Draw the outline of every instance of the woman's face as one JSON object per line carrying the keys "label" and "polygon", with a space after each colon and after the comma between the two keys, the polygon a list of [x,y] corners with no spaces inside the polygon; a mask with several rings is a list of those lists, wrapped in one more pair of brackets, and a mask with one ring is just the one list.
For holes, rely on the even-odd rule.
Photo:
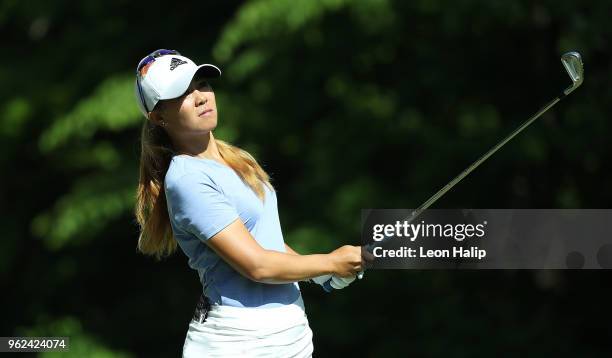
{"label": "woman's face", "polygon": [[157,124],[161,124],[161,121],[165,122],[165,129],[171,137],[181,140],[193,136],[200,136],[207,133],[216,128],[217,122],[217,110],[214,92],[205,79],[194,79],[185,93],[180,97],[174,99],[161,101],[158,106],[152,114],[151,119]]}

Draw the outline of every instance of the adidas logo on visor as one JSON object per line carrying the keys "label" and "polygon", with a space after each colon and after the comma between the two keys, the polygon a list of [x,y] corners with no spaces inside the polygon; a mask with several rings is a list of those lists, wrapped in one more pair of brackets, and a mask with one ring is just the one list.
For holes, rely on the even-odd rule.
{"label": "adidas logo on visor", "polygon": [[170,69],[171,71],[175,69],[177,67],[183,64],[185,64],[188,62],[179,59],[177,58],[172,58],[171,61],[170,65]]}

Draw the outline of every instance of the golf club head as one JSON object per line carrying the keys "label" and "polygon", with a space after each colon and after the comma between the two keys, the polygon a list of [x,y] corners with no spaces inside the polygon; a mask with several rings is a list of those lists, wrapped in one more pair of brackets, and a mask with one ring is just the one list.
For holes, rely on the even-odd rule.
{"label": "golf club head", "polygon": [[584,78],[583,75],[583,65],[581,57],[578,52],[572,51],[573,52],[568,52],[562,55],[561,61],[567,71],[569,75],[572,80],[572,86],[568,87],[564,92],[566,96],[582,84]]}

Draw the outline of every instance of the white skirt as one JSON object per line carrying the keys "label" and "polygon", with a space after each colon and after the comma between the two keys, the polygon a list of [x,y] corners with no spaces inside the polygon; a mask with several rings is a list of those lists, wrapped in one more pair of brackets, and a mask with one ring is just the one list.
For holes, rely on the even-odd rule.
{"label": "white skirt", "polygon": [[313,349],[312,334],[305,311],[301,294],[294,303],[280,307],[266,308],[248,308],[216,305],[212,305],[207,318],[202,324],[191,320],[183,348],[183,358],[211,357],[312,357]]}

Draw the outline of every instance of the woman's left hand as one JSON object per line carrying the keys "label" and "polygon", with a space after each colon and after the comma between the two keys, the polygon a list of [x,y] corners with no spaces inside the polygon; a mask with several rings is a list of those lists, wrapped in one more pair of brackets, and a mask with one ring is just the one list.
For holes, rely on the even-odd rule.
{"label": "woman's left hand", "polygon": [[331,280],[330,285],[335,289],[341,289],[346,287],[354,281],[355,281],[355,278],[362,279],[364,275],[364,271],[360,271],[357,275],[348,277],[342,277],[334,275],[331,276]]}
{"label": "woman's left hand", "polygon": [[355,280],[357,276],[341,277],[340,277],[336,275],[332,275],[331,281],[330,284],[334,289],[342,289],[346,287],[350,284]]}
{"label": "woman's left hand", "polygon": [[342,277],[335,275],[331,275],[327,274],[329,275],[324,275],[312,278],[311,281],[318,284],[322,286],[327,282],[330,281],[330,285],[335,289],[343,289],[349,285],[355,280],[357,276]]}

